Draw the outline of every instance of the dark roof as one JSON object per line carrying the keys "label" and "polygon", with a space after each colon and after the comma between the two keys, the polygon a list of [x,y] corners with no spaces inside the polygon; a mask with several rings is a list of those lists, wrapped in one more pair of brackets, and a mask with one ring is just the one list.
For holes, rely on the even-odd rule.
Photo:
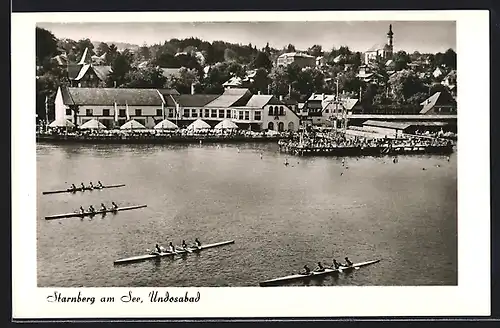
{"label": "dark roof", "polygon": [[158,89],[158,90],[163,96],[170,95],[180,95],[180,93],[175,89]]}
{"label": "dark roof", "polygon": [[378,127],[383,127],[388,128],[399,129],[403,130],[411,126],[413,124],[409,123],[393,122],[384,121],[380,121],[368,120],[363,123],[363,125],[373,126]]}
{"label": "dark roof", "polygon": [[[182,95],[174,95],[173,97],[181,106],[186,107],[202,107],[211,102],[220,96],[221,95],[209,94],[193,94],[195,95],[188,94],[184,94]],[[168,102],[166,98],[167,104],[168,106]]]}
{"label": "dark roof", "polygon": [[68,64],[67,67],[68,77],[70,80],[74,80],[78,75],[83,65],[73,64]]}
{"label": "dark roof", "polygon": [[221,107],[223,108],[233,106],[245,106],[248,101],[252,95],[248,89],[243,89],[235,88],[233,89],[226,89],[223,94],[215,99],[211,102],[205,105],[208,107]]}
{"label": "dark roof", "polygon": [[108,77],[108,76],[112,71],[111,66],[107,66],[103,65],[96,66],[92,65],[92,67],[94,71],[99,78],[100,80],[105,81]]}
{"label": "dark roof", "polygon": [[156,89],[142,89],[120,88],[72,88],[61,87],[64,105],[106,105],[113,106],[115,102],[121,106],[127,104],[130,106],[161,106],[163,101],[159,93]]}

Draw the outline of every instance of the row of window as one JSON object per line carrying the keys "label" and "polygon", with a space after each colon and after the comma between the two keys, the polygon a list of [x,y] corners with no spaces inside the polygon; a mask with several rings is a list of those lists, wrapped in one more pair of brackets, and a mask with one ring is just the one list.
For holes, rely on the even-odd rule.
{"label": "row of window", "polygon": [[284,116],[286,112],[285,111],[283,106],[270,106],[268,110],[268,115],[271,116]]}
{"label": "row of window", "polygon": [[[250,120],[250,111],[238,111],[236,117],[236,110],[234,117],[233,117],[232,110],[228,109],[224,110],[225,109],[183,109],[183,117],[187,118],[236,118],[240,120]],[[269,116],[284,116],[286,112],[284,110],[283,106],[269,106]],[[254,111],[254,120],[262,120],[261,111]],[[111,116],[111,109],[102,109],[102,116]],[[87,116],[94,116],[93,109],[87,107],[85,114]],[[119,109],[118,116],[121,117],[126,117],[126,109]],[[143,116],[142,109],[135,109],[134,116]],[[171,118],[175,117],[173,109],[168,109],[167,117]],[[156,109],[156,116],[163,116],[163,112],[162,109]],[[72,115],[71,108],[66,108],[66,115]]]}

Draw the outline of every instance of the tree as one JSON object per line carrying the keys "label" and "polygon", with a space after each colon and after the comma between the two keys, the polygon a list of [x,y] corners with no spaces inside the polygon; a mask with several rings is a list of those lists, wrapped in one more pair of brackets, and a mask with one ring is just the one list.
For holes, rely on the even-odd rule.
{"label": "tree", "polygon": [[225,82],[230,79],[231,75],[229,71],[229,65],[226,63],[220,63],[222,64],[215,65],[211,68],[206,76],[202,82],[202,88],[205,93],[221,93],[224,89],[222,85]]}
{"label": "tree", "polygon": [[362,82],[360,80],[357,76],[356,72],[352,71],[350,71],[343,74],[342,73],[339,77],[339,89],[346,92],[351,93],[357,94],[362,86]]}
{"label": "tree", "polygon": [[251,90],[252,93],[257,94],[259,91],[264,94],[267,93],[268,88],[270,81],[267,70],[263,68],[258,68],[256,71],[254,78],[253,76],[253,81],[252,85]]}
{"label": "tree", "polygon": [[117,57],[119,53],[117,48],[115,44],[110,44],[108,50],[106,54],[106,61],[105,61],[107,65],[111,65],[111,64]]}
{"label": "tree", "polygon": [[42,28],[36,27],[36,55],[37,63],[41,63],[44,59],[49,58],[54,56],[58,53],[57,48],[57,40],[55,36],[51,32],[47,30]]}
{"label": "tree", "polygon": [[147,45],[146,44],[142,44],[144,45],[140,47],[138,51],[138,55],[140,59],[145,60],[149,60],[151,56],[150,51]]}
{"label": "tree", "polygon": [[271,50],[269,46],[269,44],[267,41],[265,48],[263,50],[265,54],[269,56],[271,54]]}
{"label": "tree", "polygon": [[81,39],[76,43],[76,47],[77,53],[80,57],[82,56],[86,48],[87,48],[90,55],[94,55],[95,54],[94,50],[93,52],[94,46],[90,39],[86,38],[88,39]]}
{"label": "tree", "polygon": [[131,68],[131,59],[128,53],[124,51],[123,53],[117,53],[116,57],[111,64],[111,68],[112,70],[107,79],[106,84],[111,87],[115,86],[115,82],[117,87],[122,85],[128,82],[127,78],[127,74],[128,74]]}
{"label": "tree", "polygon": [[442,63],[447,67],[455,70],[456,68],[457,63],[456,62],[456,56],[457,56],[454,50],[450,48],[443,54]]}
{"label": "tree", "polygon": [[312,56],[317,57],[321,56],[323,55],[322,46],[320,45],[315,44],[307,50],[307,53]]}
{"label": "tree", "polygon": [[258,68],[271,69],[272,67],[272,63],[270,60],[268,55],[264,52],[258,52],[257,56],[254,59],[251,63],[250,66],[257,69]]}
{"label": "tree", "polygon": [[398,104],[408,104],[410,99],[413,101],[418,101],[419,97],[415,98],[414,96],[418,93],[422,93],[425,94],[427,90],[420,79],[416,75],[413,71],[409,70],[402,70],[392,75],[389,81],[392,91],[394,98]]}
{"label": "tree", "polygon": [[109,52],[110,48],[108,44],[104,42],[101,42],[98,46],[96,50],[96,54],[99,56],[103,56],[101,55],[106,54]]}
{"label": "tree", "polygon": [[393,55],[393,59],[395,66],[395,71],[399,71],[407,68],[408,63],[412,62],[411,61],[410,56],[404,51],[398,51]]}
{"label": "tree", "polygon": [[224,61],[229,62],[236,61],[238,57],[236,52],[233,50],[228,48],[224,50]]}
{"label": "tree", "polygon": [[290,52],[296,52],[296,49],[294,45],[290,44],[289,44],[285,47],[285,51],[289,53]]}
{"label": "tree", "polygon": [[161,88],[165,85],[166,80],[161,69],[153,66],[149,66],[141,69],[134,69],[127,72],[125,77],[126,83],[122,85],[123,87],[134,88]]}
{"label": "tree", "polygon": [[179,61],[178,58],[171,54],[166,52],[164,52],[157,55],[157,56],[153,61],[154,64],[161,67],[168,68],[180,68],[181,66]]}
{"label": "tree", "polygon": [[176,76],[169,78],[165,85],[166,88],[178,90],[177,91],[182,94],[189,94],[191,91],[191,85],[199,85],[200,81],[198,74],[198,72],[194,69],[181,68],[179,76]]}

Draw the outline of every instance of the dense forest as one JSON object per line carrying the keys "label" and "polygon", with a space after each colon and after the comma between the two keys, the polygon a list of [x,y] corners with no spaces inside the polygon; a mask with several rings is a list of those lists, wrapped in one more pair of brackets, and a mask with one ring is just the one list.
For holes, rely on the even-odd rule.
{"label": "dense forest", "polygon": [[[69,64],[77,63],[87,48],[88,55],[96,61],[95,65],[106,65],[111,67],[112,71],[101,86],[132,88],[175,88],[181,93],[190,93],[192,83],[197,93],[217,94],[223,92],[223,83],[234,77],[245,79],[252,71],[252,82],[249,89],[255,93],[282,95],[298,101],[304,101],[313,93],[322,93],[333,94],[337,89],[348,96],[360,98],[365,107],[378,106],[415,107],[432,93],[444,88],[439,82],[449,72],[456,69],[456,54],[451,48],[443,53],[430,54],[410,53],[399,51],[394,54],[392,66],[388,67],[386,61],[377,60],[370,67],[374,77],[369,83],[357,77],[364,54],[350,50],[347,46],[334,46],[325,52],[320,45],[314,45],[302,51],[290,43],[281,49],[271,48],[268,43],[262,50],[251,44],[245,45],[219,41],[209,42],[194,38],[169,40],[161,44],[139,46],[134,49],[119,49],[116,45],[102,42],[94,44],[90,39],[75,40],[67,39],[58,39],[48,30],[36,28],[37,90],[37,113],[44,117],[46,96],[50,105],[53,101],[58,86],[69,84],[66,67],[53,59],[57,56],[63,56]],[[322,64],[311,68],[301,69],[297,66],[279,67],[275,65],[277,57],[284,52],[300,51],[316,57],[323,56]],[[179,75],[165,77],[161,68],[179,68]],[[443,71],[442,76],[436,77],[431,73],[438,67]],[[409,63],[426,63],[410,70]]]}

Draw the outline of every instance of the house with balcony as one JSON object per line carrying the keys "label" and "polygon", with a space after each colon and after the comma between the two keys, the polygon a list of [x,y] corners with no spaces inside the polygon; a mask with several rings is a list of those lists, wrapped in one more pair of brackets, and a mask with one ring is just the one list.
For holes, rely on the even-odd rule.
{"label": "house with balcony", "polygon": [[270,130],[282,132],[283,131],[297,131],[300,123],[300,117],[293,111],[282,101],[272,95],[253,95],[244,106],[236,106],[232,107],[233,121],[242,129],[246,129],[254,131]]}
{"label": "house with balcony", "polygon": [[305,108],[307,113],[303,119],[313,125],[325,126],[337,126],[344,117],[348,117],[350,114],[361,106],[358,99],[346,97],[343,95],[339,95],[338,101],[336,95],[320,94],[312,94],[306,102]]}

